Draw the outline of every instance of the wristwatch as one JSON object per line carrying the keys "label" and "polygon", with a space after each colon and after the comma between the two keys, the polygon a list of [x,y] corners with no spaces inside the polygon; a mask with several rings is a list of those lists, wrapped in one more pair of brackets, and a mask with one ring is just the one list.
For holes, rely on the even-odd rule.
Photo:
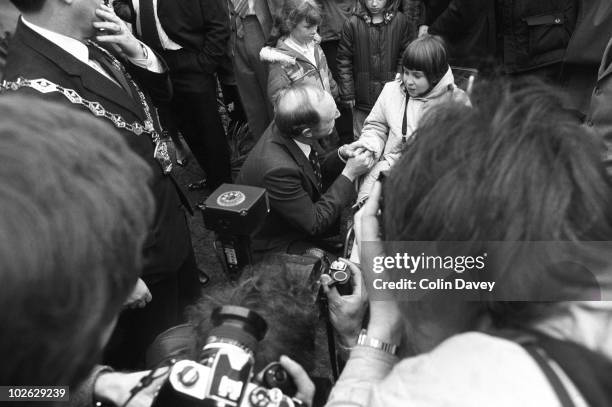
{"label": "wristwatch", "polygon": [[362,329],[360,333],[357,341],[357,345],[371,347],[383,351],[395,357],[397,353],[398,345],[388,343],[383,341],[376,338],[373,338],[367,335],[367,329]]}

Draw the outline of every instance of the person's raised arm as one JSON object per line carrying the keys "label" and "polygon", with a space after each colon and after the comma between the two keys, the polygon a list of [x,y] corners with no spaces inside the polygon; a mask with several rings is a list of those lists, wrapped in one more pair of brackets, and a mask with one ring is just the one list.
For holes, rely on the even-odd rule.
{"label": "person's raised arm", "polygon": [[[327,405],[328,407],[353,406],[373,407],[371,403],[372,388],[385,378],[397,361],[397,357],[386,351],[365,344],[357,344],[353,349],[341,376],[332,390]],[[376,182],[366,203],[355,216],[355,232],[361,249],[362,269],[366,288],[371,286],[373,275],[371,268],[374,257],[384,255],[378,218],[379,200],[381,193],[381,182]],[[399,310],[396,303],[391,301],[374,301],[370,300],[370,320],[367,331],[367,337],[390,344],[398,344],[401,337],[402,325]]]}

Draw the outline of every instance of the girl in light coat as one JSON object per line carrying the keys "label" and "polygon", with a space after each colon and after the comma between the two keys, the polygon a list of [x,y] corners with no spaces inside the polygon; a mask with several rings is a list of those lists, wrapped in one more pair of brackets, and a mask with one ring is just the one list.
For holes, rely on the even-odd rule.
{"label": "girl in light coat", "polygon": [[402,57],[402,74],[400,78],[386,84],[366,120],[359,140],[373,152],[377,162],[363,180],[359,188],[358,199],[360,201],[366,198],[373,184],[378,177],[380,172],[390,169],[400,156],[402,150],[409,141],[426,111],[444,102],[455,101],[469,106],[470,102],[466,93],[455,85],[453,75],[447,60],[447,54],[442,40],[435,36],[425,35],[409,44]]}

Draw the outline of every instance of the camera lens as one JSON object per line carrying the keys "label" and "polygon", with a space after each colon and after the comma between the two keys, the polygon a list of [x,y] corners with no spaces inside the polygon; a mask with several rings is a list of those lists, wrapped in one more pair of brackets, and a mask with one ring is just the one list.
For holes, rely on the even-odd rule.
{"label": "camera lens", "polygon": [[257,344],[265,335],[267,329],[267,325],[264,319],[255,312],[243,307],[235,306],[223,306],[213,310],[211,317],[214,327],[209,334],[208,343],[215,342],[226,342],[231,343],[236,342],[246,348],[253,352]]}
{"label": "camera lens", "polygon": [[341,270],[337,270],[332,273],[332,275],[333,279],[339,284],[344,284],[348,282],[350,277],[349,273],[345,271]]}

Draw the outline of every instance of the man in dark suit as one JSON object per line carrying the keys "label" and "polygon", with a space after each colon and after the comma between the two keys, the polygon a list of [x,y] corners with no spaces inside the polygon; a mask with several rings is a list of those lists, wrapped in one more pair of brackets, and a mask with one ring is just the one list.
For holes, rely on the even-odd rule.
{"label": "man in dark suit", "polygon": [[261,230],[255,238],[253,244],[254,251],[285,251],[294,247],[317,246],[316,239],[337,233],[334,226],[340,218],[341,210],[355,199],[354,179],[367,171],[372,162],[371,154],[363,149],[358,141],[327,154],[319,161],[320,147],[319,140],[329,135],[339,114],[332,96],[321,89],[304,85],[284,90],[277,100],[275,107],[275,119],[254,147],[244,164],[235,183],[267,188],[271,210]]}
{"label": "man in dark suit", "polygon": [[[66,107],[88,112],[116,127],[132,149],[148,163],[153,173],[150,185],[156,204],[156,212],[153,223],[144,244],[144,266],[133,304],[145,308],[123,311],[115,335],[111,342],[117,351],[109,360],[119,367],[134,367],[150,341],[162,330],[178,322],[181,308],[199,294],[197,271],[184,211],[188,204],[169,172],[169,160],[165,144],[159,138],[159,130],[155,110],[146,91],[155,98],[169,98],[171,93],[167,71],[162,61],[147,47],[132,36],[127,27],[114,13],[112,9],[95,0],[11,0],[23,12],[9,49],[3,87],[8,92],[14,91],[25,92],[47,99],[61,101]],[[116,59],[107,49],[120,57],[123,63]],[[101,246],[100,251],[111,250]]]}
{"label": "man in dark suit", "polygon": [[185,139],[198,163],[207,174],[207,186],[214,189],[224,182],[232,182],[229,147],[218,110],[217,101],[217,82],[215,73],[226,58],[230,33],[228,12],[224,0],[117,0],[113,4],[120,16],[132,23],[140,39],[160,53],[168,64],[174,92],[171,102],[163,106],[163,118],[176,125]]}
{"label": "man in dark suit", "polygon": [[269,39],[273,26],[274,18],[280,16],[283,0],[227,0],[230,7],[231,45],[231,52],[236,81],[242,102],[247,118],[250,131],[256,140],[262,135],[273,118],[273,111],[267,94],[268,68],[259,58],[259,52]]}

